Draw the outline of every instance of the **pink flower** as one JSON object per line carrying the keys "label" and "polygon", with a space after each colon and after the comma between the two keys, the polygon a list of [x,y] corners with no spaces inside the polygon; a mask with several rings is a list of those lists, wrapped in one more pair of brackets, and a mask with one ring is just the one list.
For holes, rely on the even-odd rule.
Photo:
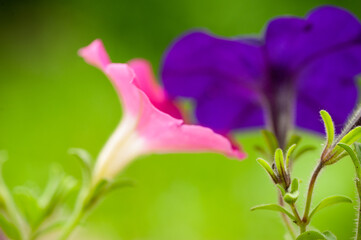
{"label": "pink flower", "polygon": [[97,160],[94,172],[94,181],[96,182],[104,178],[109,179],[114,177],[128,164],[138,156],[151,153],[190,152],[216,152],[221,153],[233,158],[242,159],[246,157],[245,153],[233,146],[227,138],[212,131],[211,129],[195,125],[190,125],[184,124],[179,110],[168,97],[166,93],[157,83],[152,73],[150,64],[144,60],[133,60],[127,64],[111,63],[103,45],[101,40],[95,40],[88,46],[79,50],[79,55],[83,57],[86,62],[101,69],[108,77],[113,84],[118,94],[123,105],[123,117],[119,125],[102,150]]}

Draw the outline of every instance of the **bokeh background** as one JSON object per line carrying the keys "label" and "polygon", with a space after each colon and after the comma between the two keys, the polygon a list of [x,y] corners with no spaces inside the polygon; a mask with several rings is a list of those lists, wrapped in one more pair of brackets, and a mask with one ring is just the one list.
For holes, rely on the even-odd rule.
{"label": "bokeh background", "polygon": [[[188,29],[198,27],[206,28],[219,35],[232,36],[243,34],[260,34],[268,20],[276,16],[287,14],[302,16],[314,7],[325,4],[332,4],[344,7],[361,17],[361,2],[348,0],[337,1],[295,0],[233,0],[211,1],[184,0],[180,1],[162,0],[105,0],[99,1],[79,0],[69,1],[27,0],[0,0],[0,148],[8,151],[11,160],[4,165],[5,179],[12,188],[31,181],[43,188],[48,178],[49,168],[53,163],[60,163],[69,174],[80,177],[79,165],[66,153],[70,147],[85,148],[95,157],[121,118],[121,109],[116,95],[108,80],[98,70],[85,64],[77,55],[77,50],[99,37],[103,40],[114,61],[124,62],[136,57],[150,59],[157,74],[163,52],[174,38]],[[123,176],[135,180],[138,186],[112,193],[90,214],[73,239],[170,240],[239,240],[282,239],[285,231],[278,214],[271,212],[250,212],[250,208],[256,204],[276,202],[276,192],[268,177],[255,162],[256,155],[252,148],[254,143],[261,141],[260,134],[256,131],[239,134],[238,139],[250,155],[245,161],[230,160],[217,154],[180,154],[147,156],[137,160],[124,171]],[[352,162],[345,158],[342,162],[327,168],[320,178],[316,188],[315,201],[332,194],[343,194],[355,199]],[[355,213],[352,205],[339,205],[320,212],[314,219],[313,225],[321,230],[331,230],[341,239],[350,239],[353,234]],[[303,205],[305,192],[310,173],[317,161],[317,152],[307,155],[296,164],[295,175],[302,179],[303,194],[299,203]],[[321,147],[322,138],[307,134],[306,139]]]}

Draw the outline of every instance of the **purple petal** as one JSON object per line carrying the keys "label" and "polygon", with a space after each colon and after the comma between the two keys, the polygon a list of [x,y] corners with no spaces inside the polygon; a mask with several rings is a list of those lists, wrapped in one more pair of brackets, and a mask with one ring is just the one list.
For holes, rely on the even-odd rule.
{"label": "purple petal", "polygon": [[239,91],[241,89],[226,89],[221,86],[214,86],[213,91],[208,91],[209,95],[205,96],[197,102],[196,109],[196,116],[200,124],[211,128],[220,133],[228,133],[230,129],[234,129],[258,127],[264,126],[264,120],[263,111],[258,98],[257,94],[248,90],[244,90],[243,92]]}
{"label": "purple petal", "polygon": [[283,17],[272,20],[268,25],[265,36],[266,48],[268,53],[268,57],[272,65],[286,67],[291,70],[297,70],[315,59],[348,45],[353,45],[356,41],[360,41],[361,37],[361,28],[359,20],[347,11],[336,7],[327,6],[316,9],[310,13],[308,17],[304,19],[293,17]]}
{"label": "purple petal", "polygon": [[[198,102],[197,107],[197,116],[200,122],[207,126],[212,125],[217,130],[228,131],[237,127],[245,127],[257,125],[263,121],[261,114],[257,114],[255,121],[252,121],[254,117],[247,120],[248,116],[243,116],[241,122],[238,115],[244,109],[249,107],[249,101],[247,94],[254,94],[255,89],[259,89],[259,85],[264,77],[264,66],[261,48],[255,44],[248,44],[244,43],[239,40],[229,40],[214,37],[204,32],[192,32],[180,38],[175,42],[166,55],[162,72],[162,78],[165,88],[170,95],[174,97],[189,97],[194,98]],[[233,97],[235,94],[231,92],[242,92],[240,96]],[[218,114],[222,112],[222,117]]]}
{"label": "purple petal", "polygon": [[334,121],[337,131],[340,131],[347,118],[357,103],[358,90],[354,78],[357,74],[361,72],[361,45],[356,46],[351,46],[343,50],[337,51],[313,62],[300,73],[298,81],[298,91],[296,120],[296,124],[300,127],[323,133],[324,129],[318,113],[322,109],[327,110],[331,115]]}

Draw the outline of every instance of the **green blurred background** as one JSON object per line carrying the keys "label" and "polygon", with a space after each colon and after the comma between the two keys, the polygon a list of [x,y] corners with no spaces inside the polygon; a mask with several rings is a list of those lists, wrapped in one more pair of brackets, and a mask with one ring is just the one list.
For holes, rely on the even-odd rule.
{"label": "green blurred background", "polygon": [[[0,149],[6,149],[11,157],[4,167],[6,181],[12,187],[34,181],[43,189],[48,178],[49,167],[55,162],[60,163],[67,172],[76,176],[80,175],[78,165],[66,152],[72,147],[85,148],[95,157],[121,118],[121,108],[113,88],[101,72],[83,62],[77,55],[77,50],[99,37],[103,40],[114,61],[124,62],[136,57],[149,59],[157,72],[163,52],[171,41],[182,32],[195,27],[204,27],[219,35],[229,36],[260,33],[268,20],[278,15],[289,14],[302,16],[314,7],[325,4],[332,4],[345,7],[361,17],[361,1],[272,0],[238,0],[204,1],[186,0],[178,1],[114,0],[92,1],[86,0],[64,1],[8,1],[0,0]],[[213,154],[179,154],[146,156],[132,163],[122,175],[137,181],[137,187],[122,190],[112,194],[95,209],[73,239],[172,240],[241,240],[282,239],[285,231],[278,214],[271,212],[249,212],[251,207],[258,204],[276,202],[276,192],[268,177],[255,162],[256,155],[251,146],[262,139],[257,132],[239,134],[240,141],[249,154],[249,158],[241,162]],[[335,165],[327,168],[320,178],[316,188],[315,202],[331,194],[343,194],[355,199],[352,162],[346,159]],[[321,230],[331,230],[341,239],[350,239],[353,233],[355,213],[352,205],[338,205],[322,212],[314,218],[313,225]],[[295,175],[303,180],[301,187],[305,189],[312,169],[317,162],[317,153],[306,155],[296,166]],[[321,147],[322,139],[308,134],[307,139]],[[299,203],[303,205],[305,193]]]}

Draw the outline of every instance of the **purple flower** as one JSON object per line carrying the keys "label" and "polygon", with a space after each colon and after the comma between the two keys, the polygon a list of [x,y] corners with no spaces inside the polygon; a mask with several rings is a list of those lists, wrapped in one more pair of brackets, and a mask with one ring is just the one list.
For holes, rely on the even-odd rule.
{"label": "purple flower", "polygon": [[196,104],[196,116],[200,124],[210,127],[219,132],[227,133],[235,129],[242,129],[267,125],[273,130],[283,144],[293,124],[300,128],[324,133],[323,126],[319,118],[319,111],[325,108],[332,116],[338,130],[340,129],[357,102],[357,87],[355,78],[361,71],[361,24],[354,16],[345,10],[336,7],[326,6],[313,10],[306,18],[290,17],[282,17],[274,19],[268,24],[263,39],[238,38],[226,39],[214,36],[204,31],[193,31],[178,38],[165,55],[162,71],[162,78],[166,91],[173,97],[185,97],[193,99]]}

